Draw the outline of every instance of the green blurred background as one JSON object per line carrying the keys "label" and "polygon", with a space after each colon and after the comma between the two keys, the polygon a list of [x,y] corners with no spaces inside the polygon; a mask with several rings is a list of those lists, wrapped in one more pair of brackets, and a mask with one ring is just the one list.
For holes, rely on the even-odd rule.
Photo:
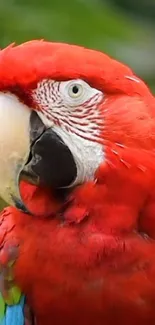
{"label": "green blurred background", "polygon": [[[2,48],[13,42],[20,43],[27,40],[40,38],[52,41],[60,41],[78,44],[101,50],[131,66],[139,76],[143,78],[150,86],[155,94],[155,0],[61,0],[29,0],[25,1],[21,0],[0,0],[0,47]],[[2,201],[0,206],[3,206]]]}

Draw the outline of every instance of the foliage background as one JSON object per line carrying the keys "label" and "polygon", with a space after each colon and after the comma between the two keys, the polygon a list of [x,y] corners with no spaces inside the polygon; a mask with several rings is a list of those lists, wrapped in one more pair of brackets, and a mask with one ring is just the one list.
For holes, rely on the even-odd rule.
{"label": "foliage background", "polygon": [[[2,48],[13,42],[20,43],[32,39],[42,38],[47,40],[60,41],[83,45],[87,47],[93,48],[101,50],[131,66],[139,76],[143,78],[150,86],[155,93],[155,60],[154,56],[155,52],[155,0],[73,0],[0,0],[0,47]],[[1,209],[4,203],[0,201]]]}

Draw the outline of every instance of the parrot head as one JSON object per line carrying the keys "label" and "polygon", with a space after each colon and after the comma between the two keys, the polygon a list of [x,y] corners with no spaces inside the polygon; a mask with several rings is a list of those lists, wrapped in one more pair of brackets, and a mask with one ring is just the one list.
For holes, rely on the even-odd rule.
{"label": "parrot head", "polygon": [[[56,190],[63,189],[69,189],[89,181],[95,181],[99,167],[108,164],[113,164],[113,157],[118,156],[118,149],[128,147],[141,151],[153,148],[154,140],[151,136],[155,131],[154,114],[154,98],[142,80],[135,76],[131,69],[100,52],[73,45],[61,43],[53,43],[42,41],[31,41],[18,46],[11,45],[0,52],[0,114],[1,118],[0,135],[0,194],[5,201],[28,212],[28,207],[24,204],[20,191],[20,183],[24,182],[32,184],[38,188],[47,188]],[[125,165],[125,159],[118,160]]]}

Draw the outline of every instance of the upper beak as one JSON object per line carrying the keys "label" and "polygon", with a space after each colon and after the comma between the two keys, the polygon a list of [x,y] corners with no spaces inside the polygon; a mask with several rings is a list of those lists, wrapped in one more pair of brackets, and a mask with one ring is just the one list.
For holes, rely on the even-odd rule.
{"label": "upper beak", "polygon": [[24,165],[28,158],[30,145],[29,129],[30,111],[26,106],[20,103],[14,95],[4,93],[0,93],[0,195],[8,204],[15,205],[15,200],[20,200],[19,185],[18,187],[20,173]]}
{"label": "upper beak", "polygon": [[75,162],[71,152],[60,137],[54,132],[52,128],[46,128],[44,124],[36,113],[20,102],[18,100],[15,95],[0,93],[0,119],[1,123],[0,130],[0,195],[6,202],[19,208],[25,212],[30,212],[22,200],[19,188],[19,184],[21,180],[25,180],[30,183],[38,186],[43,185],[55,189],[68,186],[73,182],[76,177],[77,172]]}

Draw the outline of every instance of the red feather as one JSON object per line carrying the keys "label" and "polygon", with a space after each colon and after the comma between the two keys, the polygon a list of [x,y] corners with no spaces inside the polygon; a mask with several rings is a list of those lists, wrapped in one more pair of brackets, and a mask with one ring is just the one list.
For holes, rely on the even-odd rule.
{"label": "red feather", "polygon": [[150,97],[151,95],[146,85],[141,80],[137,78],[137,82],[133,82],[134,74],[131,69],[106,55],[100,52],[73,45],[62,43],[55,43],[40,41],[31,41],[18,46],[12,45],[0,52],[0,89],[14,88],[19,86],[21,90],[29,90],[35,87],[37,82],[45,78],[50,78],[56,80],[65,80],[81,78],[102,91],[109,94],[116,94],[118,93],[130,95],[143,95]]}
{"label": "red feather", "polygon": [[81,78],[105,93],[105,99],[99,108],[103,122],[101,136],[105,158],[95,175],[96,180],[82,185],[73,190],[65,202],[58,202],[48,190],[31,187],[23,184],[21,190],[24,201],[32,206],[37,216],[42,211],[53,217],[42,219],[23,214],[13,208],[9,208],[7,215],[1,213],[0,244],[11,243],[13,239],[17,241],[19,246],[19,254],[15,267],[15,280],[27,296],[37,318],[37,325],[77,325],[81,324],[90,325],[148,325],[154,325],[155,319],[155,202],[154,194],[155,182],[155,100],[147,87],[141,80],[137,78],[129,68],[101,53],[71,45],[35,41],[3,50],[0,55],[0,90],[12,89],[24,100],[38,81],[44,78],[63,80]]}

